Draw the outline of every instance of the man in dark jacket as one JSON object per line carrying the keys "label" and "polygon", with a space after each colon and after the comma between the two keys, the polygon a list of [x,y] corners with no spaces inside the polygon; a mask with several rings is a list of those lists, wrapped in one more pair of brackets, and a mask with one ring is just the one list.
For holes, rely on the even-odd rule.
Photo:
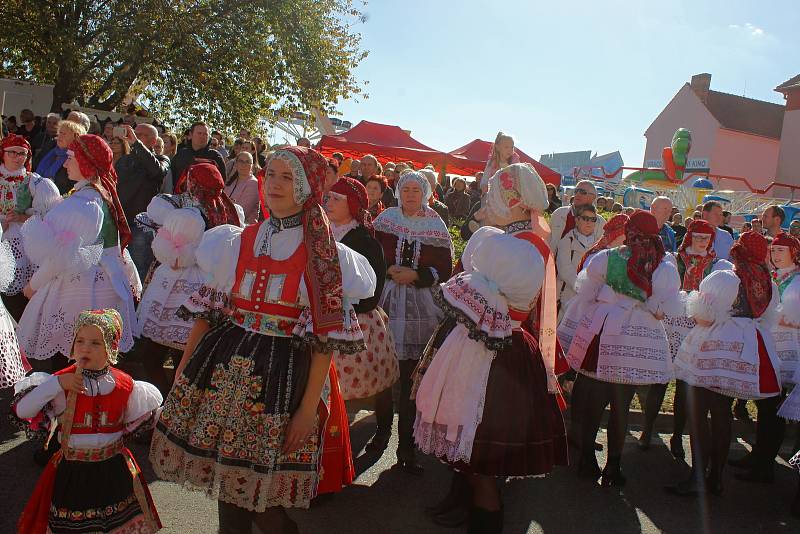
{"label": "man in dark jacket", "polygon": [[204,122],[197,122],[191,126],[191,144],[179,149],[177,153],[172,159],[171,166],[172,164],[173,191],[185,170],[198,159],[204,159],[213,162],[218,168],[222,177],[227,176],[223,156],[217,151],[209,147],[210,133],[209,126]]}
{"label": "man in dark jacket", "polygon": [[33,140],[31,144],[34,151],[34,156],[32,162],[34,170],[37,166],[46,153],[56,146],[56,138],[58,130],[58,124],[61,119],[59,115],[55,113],[49,113],[46,118],[44,128]]}
{"label": "man in dark jacket", "polygon": [[153,234],[142,229],[135,223],[135,215],[146,211],[151,200],[159,191],[165,175],[169,169],[169,160],[156,155],[153,150],[158,134],[156,128],[149,124],[144,123],[137,125],[135,132],[130,126],[125,126],[127,140],[131,148],[130,154],[124,156],[114,165],[118,175],[117,192],[132,234],[129,250],[140,277],[144,278],[154,258],[151,247]]}

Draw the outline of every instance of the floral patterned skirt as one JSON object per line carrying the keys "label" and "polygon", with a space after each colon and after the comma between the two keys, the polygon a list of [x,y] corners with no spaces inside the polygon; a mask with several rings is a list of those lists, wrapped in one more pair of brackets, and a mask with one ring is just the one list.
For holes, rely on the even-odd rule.
{"label": "floral patterned skirt", "polygon": [[334,361],[338,375],[343,400],[360,399],[370,397],[392,386],[399,376],[399,366],[396,354],[392,332],[388,328],[388,316],[378,307],[368,313],[358,314],[358,322],[363,333],[367,349],[353,354],[348,354],[338,351],[334,353]]}
{"label": "floral patterned skirt", "polygon": [[[317,488],[319,464],[322,447],[321,424],[318,418],[310,438],[300,449],[287,455],[281,454],[285,431],[291,416],[300,405],[310,371],[311,351],[308,345],[298,343],[296,339],[256,334],[226,321],[208,331],[197,347],[185,369],[166,399],[151,445],[150,459],[155,471],[160,478],[181,484],[190,489],[202,490],[210,497],[261,513],[269,506],[307,507]],[[326,387],[321,397],[327,400],[328,392]]]}

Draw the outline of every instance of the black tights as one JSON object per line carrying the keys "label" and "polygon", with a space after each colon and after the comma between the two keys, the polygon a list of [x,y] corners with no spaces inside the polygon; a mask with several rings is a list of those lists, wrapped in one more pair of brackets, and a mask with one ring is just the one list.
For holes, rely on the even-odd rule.
{"label": "black tights", "polygon": [[254,512],[223,501],[218,501],[219,534],[251,534],[253,523],[257,525],[262,532],[286,532],[297,531],[286,527],[295,524],[282,507],[267,508],[264,512]]}
{"label": "black tights", "polygon": [[[723,469],[728,457],[732,432],[732,398],[700,387],[687,386],[686,404],[689,415],[689,422],[691,442],[693,473],[695,477],[703,478],[709,470],[708,477],[713,481],[721,480]],[[710,412],[710,424],[707,418]]]}
{"label": "black tights", "polygon": [[621,457],[627,432],[629,409],[631,401],[635,392],[635,386],[631,385],[610,383],[601,381],[588,376],[583,376],[579,379],[583,381],[580,401],[581,406],[581,448],[582,454],[594,456],[594,445],[606,405],[611,404],[611,409],[608,427],[608,463],[619,462]]}
{"label": "black tights", "polygon": [[778,409],[783,399],[783,394],[768,398],[755,401],[758,412],[756,434],[756,441],[752,450],[753,467],[757,468],[772,469],[774,461],[779,452],[785,435],[786,421],[777,415]]}
{"label": "black tights", "polygon": [[419,360],[400,360],[399,364],[400,376],[399,380],[400,390],[400,394],[398,412],[398,436],[399,440],[398,449],[398,455],[413,455],[415,450],[413,435],[413,427],[416,415],[416,405],[415,400],[411,399],[412,379],[413,372]]}
{"label": "black tights", "polygon": [[[645,423],[645,431],[652,432],[655,421],[658,415],[664,399],[668,384],[653,384],[648,387],[645,401],[643,403]],[[684,432],[687,418],[685,400],[687,386],[685,382],[677,380],[673,408],[673,436],[681,436]]]}

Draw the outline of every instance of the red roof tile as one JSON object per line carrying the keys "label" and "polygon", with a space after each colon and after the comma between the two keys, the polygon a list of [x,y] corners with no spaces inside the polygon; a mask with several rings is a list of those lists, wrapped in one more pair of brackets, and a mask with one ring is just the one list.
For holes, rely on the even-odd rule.
{"label": "red roof tile", "polygon": [[791,88],[795,88],[800,87],[800,74],[797,75],[776,87],[775,90],[779,92],[784,92],[784,90]]}

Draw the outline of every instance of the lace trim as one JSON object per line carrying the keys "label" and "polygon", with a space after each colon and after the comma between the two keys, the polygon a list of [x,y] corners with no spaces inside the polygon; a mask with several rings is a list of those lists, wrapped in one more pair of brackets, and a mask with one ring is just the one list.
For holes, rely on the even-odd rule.
{"label": "lace trim", "polygon": [[508,234],[512,234],[523,231],[532,231],[532,225],[530,220],[524,220],[520,221],[516,221],[504,226],[499,227],[504,233]]}
{"label": "lace trim", "polygon": [[512,345],[512,340],[510,336],[501,338],[492,337],[484,331],[480,329],[470,317],[462,311],[450,304],[444,297],[442,291],[441,286],[434,286],[432,294],[434,301],[446,315],[453,318],[467,329],[469,333],[469,338],[482,343],[490,350],[497,351],[501,350]]}
{"label": "lace trim", "polygon": [[298,227],[302,225],[302,211],[301,213],[282,218],[275,217],[271,213],[269,218],[267,221],[269,225],[274,229],[274,232],[280,232],[281,230]]}
{"label": "lace trim", "polygon": [[[422,421],[420,412],[417,412],[414,428],[414,438],[417,445],[421,452],[434,455],[439,458],[443,458],[451,462],[460,462],[469,463],[473,446],[473,442],[466,442],[461,439],[463,427],[459,426],[457,436],[454,442],[446,439],[448,428],[447,426],[434,423],[426,423]],[[483,405],[480,411],[482,413]]]}
{"label": "lace trim", "polygon": [[106,375],[110,372],[110,368],[108,365],[102,369],[98,370],[82,369],[82,375],[88,379],[97,380],[102,377]]}
{"label": "lace trim", "polygon": [[341,354],[355,354],[367,350],[364,339],[354,340],[346,340],[331,338],[332,337],[324,338],[309,332],[301,336],[293,336],[293,342],[296,346],[307,345],[311,345],[313,352],[326,353],[337,352]]}

